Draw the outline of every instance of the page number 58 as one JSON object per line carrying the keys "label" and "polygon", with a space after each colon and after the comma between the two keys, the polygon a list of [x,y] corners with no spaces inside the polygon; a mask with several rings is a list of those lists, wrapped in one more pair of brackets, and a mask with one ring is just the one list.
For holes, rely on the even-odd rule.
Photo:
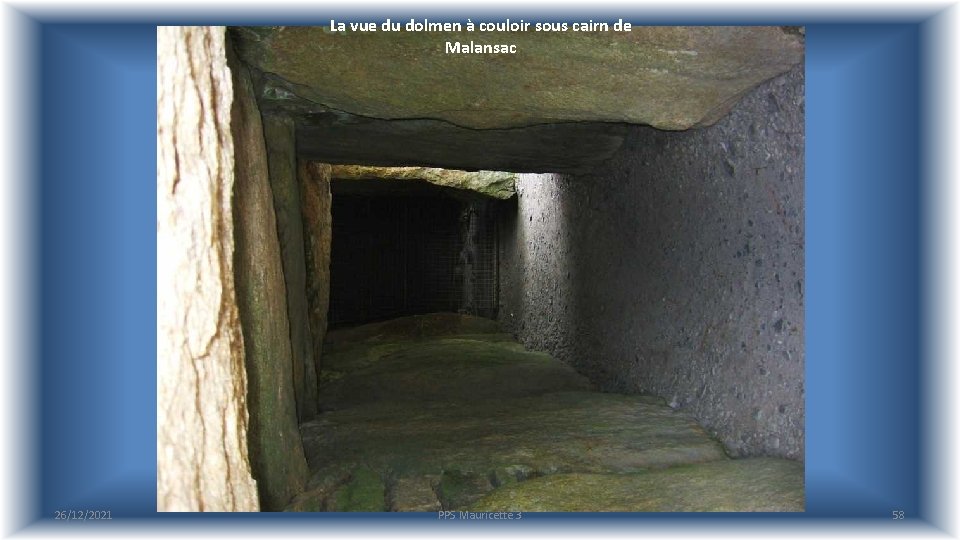
{"label": "page number 58", "polygon": [[904,518],[904,511],[900,510],[896,510],[892,511],[892,516],[893,520],[903,520]]}

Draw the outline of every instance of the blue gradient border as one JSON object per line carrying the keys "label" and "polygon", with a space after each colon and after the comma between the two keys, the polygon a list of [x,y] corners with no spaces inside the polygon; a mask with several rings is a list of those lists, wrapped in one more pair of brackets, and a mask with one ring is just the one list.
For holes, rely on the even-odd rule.
{"label": "blue gradient border", "polygon": [[822,25],[807,27],[807,124],[806,215],[807,447],[807,513],[816,516],[889,518],[895,509],[916,517],[920,510],[920,405],[919,370],[921,366],[921,192],[923,184],[920,174],[920,28],[916,25]]}
{"label": "blue gradient border", "polygon": [[[36,403],[24,403],[24,415],[35,411],[36,439],[23,442],[38,449],[36,470],[23,472],[37,495],[32,513],[21,519],[39,530],[50,530],[56,509],[111,509],[115,526],[202,530],[237,525],[269,535],[308,523],[311,529],[364,525],[381,530],[416,524],[420,528],[497,530],[505,523],[439,524],[435,515],[176,515],[156,513],[156,371],[155,36],[154,23],[186,23],[169,17],[135,21],[102,15],[100,25],[80,16],[43,16],[25,20],[37,42],[24,44],[24,53],[36,57],[36,179],[31,179],[37,223],[24,223],[24,234],[34,234],[38,274],[36,334],[38,358],[33,359]],[[508,527],[522,531],[545,524],[593,531],[607,522],[641,528],[669,525],[733,528],[756,524],[777,528],[889,525],[892,510],[904,510],[910,528],[926,523],[929,485],[919,466],[925,438],[920,400],[923,370],[935,369],[922,342],[923,213],[922,110],[925,23],[919,19],[860,24],[853,18],[837,25],[823,18],[739,18],[751,23],[807,24],[806,315],[807,361],[807,513],[750,516],[705,514],[531,514]],[[651,22],[734,23],[729,17],[679,19],[674,13]],[[251,23],[250,17],[234,17],[229,23]],[[399,16],[419,16],[424,10],[411,10]],[[193,21],[217,22],[216,17],[197,17]],[[431,18],[455,17],[434,11]],[[554,12],[552,18],[576,18]]]}

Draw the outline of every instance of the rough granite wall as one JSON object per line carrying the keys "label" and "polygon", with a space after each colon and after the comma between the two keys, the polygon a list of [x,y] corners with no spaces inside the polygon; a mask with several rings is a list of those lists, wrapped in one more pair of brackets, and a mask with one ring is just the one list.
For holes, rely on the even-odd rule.
{"label": "rough granite wall", "polygon": [[230,106],[234,95],[225,57],[224,27],[162,27],[157,30],[157,511],[257,511],[259,506],[247,454],[247,384],[244,368],[244,347],[234,290],[232,200],[234,146],[230,133]]}
{"label": "rough granite wall", "polygon": [[306,298],[309,310],[309,320],[312,337],[312,347],[316,374],[321,373],[322,361],[322,349],[327,329],[330,292],[330,261],[332,244],[331,185],[331,165],[317,162],[299,161],[298,172],[306,265]]}
{"label": "rough granite wall", "polygon": [[636,126],[620,151],[604,168],[586,176],[521,175],[516,213],[501,222],[501,320],[530,347],[548,350],[577,367],[604,390],[660,394],[674,407],[692,412],[735,456],[764,454],[804,459],[804,80],[802,66],[753,90],[714,127],[684,132],[667,132]]}
{"label": "rough granite wall", "polygon": [[254,475],[257,480],[261,506],[265,510],[280,510],[304,487],[307,471],[297,420],[296,399],[293,382],[293,368],[285,287],[273,200],[268,174],[267,156],[261,119],[254,97],[249,72],[230,53],[229,58],[235,92],[232,114],[236,178],[234,187],[235,271],[238,305],[243,328],[249,389],[248,407],[250,412],[249,449]]}
{"label": "rough granite wall", "polygon": [[263,128],[267,151],[270,181],[280,246],[287,304],[298,419],[301,423],[312,418],[317,413],[317,374],[313,356],[313,348],[306,289],[307,274],[302,217],[293,121],[287,117],[267,115],[263,117]]}

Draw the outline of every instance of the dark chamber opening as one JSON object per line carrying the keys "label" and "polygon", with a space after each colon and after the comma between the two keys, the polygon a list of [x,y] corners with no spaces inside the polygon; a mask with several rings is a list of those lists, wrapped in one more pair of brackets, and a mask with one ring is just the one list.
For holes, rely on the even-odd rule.
{"label": "dark chamber opening", "polygon": [[332,186],[332,238],[329,324],[333,327],[358,324],[402,316],[439,312],[457,312],[495,318],[497,304],[497,259],[496,202],[481,196],[419,182],[404,181],[401,188],[396,182],[380,181],[334,180]]}

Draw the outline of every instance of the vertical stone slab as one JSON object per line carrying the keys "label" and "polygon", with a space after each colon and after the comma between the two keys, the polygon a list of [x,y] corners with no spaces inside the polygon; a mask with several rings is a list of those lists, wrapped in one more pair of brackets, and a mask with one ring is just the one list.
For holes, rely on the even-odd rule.
{"label": "vertical stone slab", "polygon": [[316,374],[321,372],[322,347],[327,328],[330,287],[330,262],[332,239],[332,219],[331,208],[332,198],[330,188],[331,166],[323,163],[300,161],[299,167],[300,193],[307,275],[307,299],[312,337],[313,354]]}
{"label": "vertical stone slab", "polygon": [[250,430],[249,448],[262,508],[266,510],[281,510],[303,487],[308,474],[298,427],[286,296],[272,195],[268,175],[267,157],[261,120],[248,71],[231,53],[230,58],[236,97],[232,112],[234,141],[236,146],[235,221],[236,254],[235,269],[239,311],[243,329],[249,387]]}
{"label": "vertical stone slab", "polygon": [[234,147],[230,132],[230,109],[233,91],[225,56],[224,27],[157,27],[157,497],[157,511],[257,511],[259,506],[247,454],[247,383],[244,368],[244,343],[240,328],[234,285],[232,200]]}
{"label": "vertical stone slab", "polygon": [[314,362],[306,288],[306,266],[299,183],[297,177],[294,124],[290,117],[263,116],[264,136],[266,142],[270,181],[273,197],[286,291],[295,388],[298,418],[302,422],[311,419],[317,412],[317,377]]}

